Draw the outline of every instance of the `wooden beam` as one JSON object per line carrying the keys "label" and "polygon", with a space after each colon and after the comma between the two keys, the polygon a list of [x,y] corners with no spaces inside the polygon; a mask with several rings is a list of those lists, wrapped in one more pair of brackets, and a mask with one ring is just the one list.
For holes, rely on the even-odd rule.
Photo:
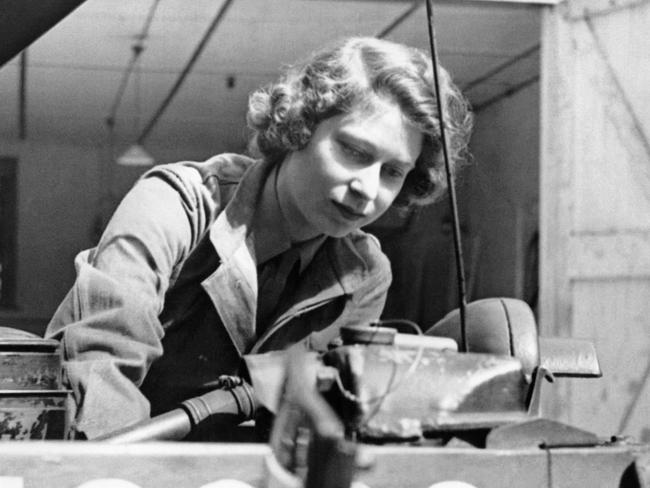
{"label": "wooden beam", "polygon": [[575,234],[569,238],[568,278],[572,280],[650,278],[650,231],[629,232],[603,234]]}
{"label": "wooden beam", "polygon": [[[0,446],[0,486],[7,487],[77,488],[106,486],[130,488],[171,487],[203,488],[221,486],[252,486],[258,488],[265,486],[303,486],[296,477],[275,467],[269,460],[271,452],[267,444],[236,444],[148,443],[125,445],[110,445],[93,442],[17,442],[5,441]],[[586,486],[618,486],[626,469],[639,457],[648,452],[648,448],[624,446],[592,448],[536,449],[495,449],[442,448],[419,446],[373,446],[363,445],[359,458],[365,467],[357,471],[357,482],[373,488],[406,487],[425,487],[444,482],[444,486],[460,486],[460,481],[475,487],[492,488],[506,486],[555,487],[574,488]]]}
{"label": "wooden beam", "polygon": [[557,5],[562,0],[471,0],[474,1],[480,2],[503,3],[515,3],[527,4],[550,5]]}

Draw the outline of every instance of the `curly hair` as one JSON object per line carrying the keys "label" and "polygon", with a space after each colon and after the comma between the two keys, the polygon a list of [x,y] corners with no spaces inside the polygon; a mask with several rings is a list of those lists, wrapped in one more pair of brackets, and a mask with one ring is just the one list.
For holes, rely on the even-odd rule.
{"label": "curly hair", "polygon": [[[361,104],[369,103],[378,96],[394,101],[399,105],[406,119],[421,131],[424,137],[423,148],[414,168],[408,175],[394,205],[400,207],[428,204],[443,194],[447,186],[431,60],[419,49],[375,38],[353,37],[313,54],[305,61],[288,67],[277,82],[255,91],[249,98],[247,121],[252,133],[248,149],[254,156],[277,162],[282,161],[288,153],[303,149],[309,142],[315,128],[323,120],[342,113],[349,113]],[[440,67],[439,72],[443,106],[445,115],[445,129],[452,173],[456,172],[459,166],[468,156],[467,148],[473,120],[467,101],[453,83],[447,71]]]}

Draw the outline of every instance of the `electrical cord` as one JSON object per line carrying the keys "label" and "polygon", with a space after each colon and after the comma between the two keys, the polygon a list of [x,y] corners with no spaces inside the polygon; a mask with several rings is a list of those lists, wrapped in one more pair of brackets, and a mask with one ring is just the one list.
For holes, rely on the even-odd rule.
{"label": "electrical cord", "polygon": [[[392,370],[385,389],[380,395],[365,399],[347,389],[343,384],[342,380],[338,371],[335,377],[335,382],[341,394],[348,400],[362,407],[362,412],[364,405],[374,404],[372,410],[368,412],[360,423],[363,426],[367,425],[379,412],[383,404],[388,396],[394,393],[415,371],[421,362],[424,354],[425,346],[423,345],[419,346],[413,360],[404,374],[396,382],[399,366],[399,362],[397,358],[402,351],[411,349],[402,349],[399,345],[393,344],[393,348],[394,354],[391,355]],[[386,326],[391,323],[410,326],[418,335],[423,335],[422,329],[415,323],[406,319],[394,319],[389,320],[372,322],[370,326]]]}

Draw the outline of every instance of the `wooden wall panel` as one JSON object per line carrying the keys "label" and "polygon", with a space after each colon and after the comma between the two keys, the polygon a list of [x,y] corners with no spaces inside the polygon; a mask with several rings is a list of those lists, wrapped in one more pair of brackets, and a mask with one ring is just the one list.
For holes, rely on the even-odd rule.
{"label": "wooden wall panel", "polygon": [[601,280],[577,280],[573,287],[573,334],[578,337],[589,337],[594,340],[603,372],[603,378],[599,380],[571,380],[573,401],[569,419],[575,424],[604,436],[621,433],[634,436],[638,440],[650,443],[650,385],[647,378],[650,361],[650,345],[648,319],[650,315],[650,282],[646,279],[623,279]]}
{"label": "wooden wall panel", "polygon": [[544,333],[594,339],[601,360],[604,376],[601,380],[561,381],[545,408],[552,416],[577,423],[602,435],[630,434],[639,440],[650,441],[650,378],[650,194],[650,109],[647,103],[650,83],[650,37],[647,33],[650,11],[649,3],[571,0],[554,8],[547,9],[543,22],[542,49],[541,248],[541,328]]}

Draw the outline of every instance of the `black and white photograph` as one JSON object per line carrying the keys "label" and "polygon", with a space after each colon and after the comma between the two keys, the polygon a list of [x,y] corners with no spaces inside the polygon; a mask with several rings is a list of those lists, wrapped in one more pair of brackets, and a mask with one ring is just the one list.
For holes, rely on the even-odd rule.
{"label": "black and white photograph", "polygon": [[0,0],[0,488],[650,488],[650,0]]}

